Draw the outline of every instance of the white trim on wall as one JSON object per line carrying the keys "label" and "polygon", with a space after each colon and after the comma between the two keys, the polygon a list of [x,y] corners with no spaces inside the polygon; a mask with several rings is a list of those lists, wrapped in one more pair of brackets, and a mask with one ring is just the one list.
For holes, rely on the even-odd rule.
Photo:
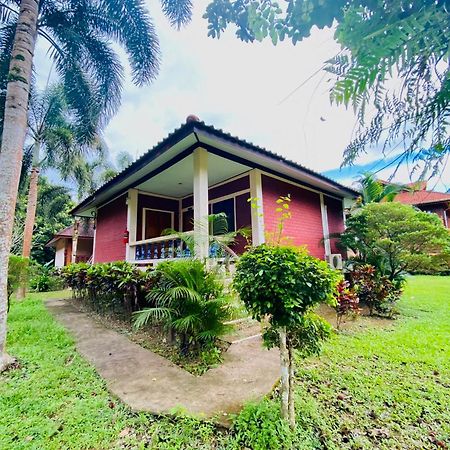
{"label": "white trim on wall", "polygon": [[320,199],[321,215],[322,221],[323,233],[325,252],[325,257],[331,255],[331,246],[329,234],[329,229],[328,218],[327,205],[325,205],[324,198],[324,194],[320,193]]}
{"label": "white trim on wall", "polygon": [[264,222],[263,200],[262,179],[262,172],[258,169],[252,169],[249,174],[250,176],[250,197],[257,202],[257,207],[251,206],[251,216],[252,238],[252,245],[256,246],[265,243]]}
{"label": "white trim on wall", "polygon": [[[250,171],[248,171],[244,173],[230,178],[224,181],[215,184],[208,187],[208,191],[215,188],[219,187],[237,180],[246,177],[248,177]],[[182,200],[184,200],[190,197],[193,197],[193,194],[189,194],[180,198]]]}

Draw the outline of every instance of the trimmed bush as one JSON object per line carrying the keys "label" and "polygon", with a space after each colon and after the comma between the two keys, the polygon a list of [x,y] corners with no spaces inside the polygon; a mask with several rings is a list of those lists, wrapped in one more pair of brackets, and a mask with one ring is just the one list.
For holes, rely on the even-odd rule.
{"label": "trimmed bush", "polygon": [[124,312],[128,314],[139,309],[145,305],[145,293],[151,283],[151,273],[142,271],[129,263],[121,261],[109,263],[89,265],[85,263],[71,264],[63,268],[61,271],[63,277],[69,286],[73,289],[74,297],[77,298],[88,300],[95,310],[103,313],[107,311],[115,313],[120,312]]}

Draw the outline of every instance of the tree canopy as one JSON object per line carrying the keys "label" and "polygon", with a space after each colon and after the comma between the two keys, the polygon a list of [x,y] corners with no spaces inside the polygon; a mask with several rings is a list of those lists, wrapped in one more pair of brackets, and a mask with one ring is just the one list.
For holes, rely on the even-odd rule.
{"label": "tree canopy", "polygon": [[390,280],[394,280],[405,271],[420,272],[435,272],[449,270],[448,264],[450,253],[450,233],[436,214],[432,214],[418,210],[411,206],[394,202],[370,203],[358,210],[346,220],[347,229],[341,234],[341,243],[355,254],[353,259],[360,263],[369,264],[377,268],[381,275],[387,276]]}
{"label": "tree canopy", "polygon": [[285,7],[273,0],[213,0],[208,7],[205,15],[209,23],[209,36],[218,37],[231,23],[237,27],[236,34],[238,38],[248,42],[270,38],[274,44],[289,38],[294,44],[309,36],[314,25],[319,28],[330,27],[336,22],[335,40],[342,46],[342,50],[331,60],[325,63],[324,68],[334,75],[334,84],[331,89],[331,99],[338,104],[354,107],[357,113],[358,125],[354,138],[344,152],[344,164],[350,164],[370,146],[380,145],[384,152],[404,147],[396,162],[407,160],[414,162],[413,170],[418,169],[431,175],[440,170],[445,158],[450,152],[448,125],[450,94],[449,48],[450,1],[446,0],[315,0],[287,0]]}

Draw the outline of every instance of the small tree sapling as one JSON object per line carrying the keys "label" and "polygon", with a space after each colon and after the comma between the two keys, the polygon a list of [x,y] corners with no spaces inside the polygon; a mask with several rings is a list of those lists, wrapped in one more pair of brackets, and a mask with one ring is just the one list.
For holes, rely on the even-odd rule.
{"label": "small tree sapling", "polygon": [[327,263],[309,255],[304,248],[289,247],[264,244],[248,250],[239,260],[234,281],[234,285],[244,303],[254,318],[260,321],[267,317],[268,326],[264,334],[264,339],[267,347],[280,346],[281,382],[281,414],[284,419],[288,419],[291,427],[295,427],[294,397],[293,393],[294,373],[294,359],[293,350],[298,348],[300,356],[305,357],[319,352],[321,342],[329,336],[331,328],[327,322],[312,312],[313,307],[322,302],[334,302],[333,297],[340,274],[329,267]]}

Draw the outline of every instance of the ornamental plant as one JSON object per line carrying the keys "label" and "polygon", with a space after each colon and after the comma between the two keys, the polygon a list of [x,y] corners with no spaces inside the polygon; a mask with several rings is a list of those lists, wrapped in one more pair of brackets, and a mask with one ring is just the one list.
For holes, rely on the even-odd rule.
{"label": "ornamental plant", "polygon": [[237,265],[234,281],[234,286],[245,305],[255,319],[259,321],[267,320],[268,324],[263,337],[267,347],[278,346],[280,349],[281,381],[281,416],[289,421],[291,427],[295,427],[294,394],[293,388],[294,378],[294,349],[298,349],[300,356],[305,357],[320,351],[322,341],[330,335],[331,327],[327,322],[312,312],[313,308],[321,302],[333,303],[337,284],[341,275],[329,267],[327,263],[311,256],[302,248],[263,244],[257,247],[252,248],[241,257]]}
{"label": "ornamental plant", "polygon": [[212,348],[219,337],[229,331],[230,327],[225,322],[231,318],[232,310],[231,305],[224,293],[223,285],[220,281],[216,272],[208,269],[205,263],[197,259],[186,259],[160,263],[152,274],[154,284],[147,294],[147,300],[151,306],[140,311],[134,313],[134,325],[139,328],[150,322],[159,323],[168,331],[173,339],[178,340],[180,353],[185,356],[191,352],[199,353],[203,350]]}
{"label": "ornamental plant", "polygon": [[344,317],[350,316],[356,317],[360,313],[359,302],[359,298],[355,290],[351,287],[349,282],[345,280],[341,280],[337,286],[337,290],[335,298],[336,300],[335,311],[336,309],[336,326],[339,331],[340,326]]}
{"label": "ornamental plant", "polygon": [[376,312],[380,314],[391,316],[394,312],[395,305],[400,298],[402,291],[403,280],[399,280],[392,282],[388,277],[381,275],[377,272],[376,268],[368,264],[355,266],[349,274],[351,283],[361,302],[367,306],[369,310],[369,314],[372,315]]}

